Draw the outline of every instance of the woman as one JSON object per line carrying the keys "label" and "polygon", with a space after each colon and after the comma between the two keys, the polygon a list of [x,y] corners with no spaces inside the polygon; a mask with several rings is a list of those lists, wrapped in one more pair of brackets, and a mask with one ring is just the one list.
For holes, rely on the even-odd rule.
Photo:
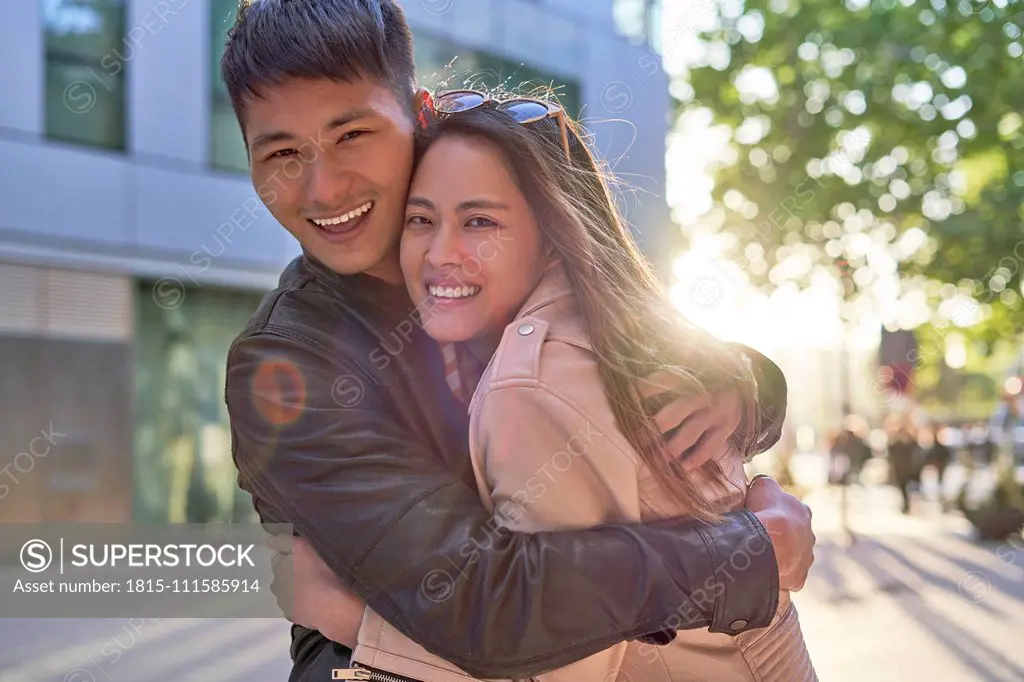
{"label": "woman", "polygon": [[[455,390],[469,395],[471,456],[481,495],[501,526],[527,532],[585,527],[612,522],[641,522],[688,514],[705,522],[742,506],[746,487],[742,454],[753,451],[757,425],[756,389],[743,356],[684,320],[666,300],[616,210],[605,178],[572,124],[556,106],[530,99],[496,103],[478,93],[459,91],[438,96],[437,113],[424,119],[401,248],[402,271],[427,333],[449,348]],[[703,631],[680,631],[669,645],[622,643],[575,664],[543,675],[544,681],[642,679],[800,682],[815,679],[791,601],[784,595],[772,626],[734,636]],[[743,396],[745,418],[735,433],[723,434],[720,457],[696,469],[674,466],[665,456],[664,436],[651,427],[648,417],[668,400],[717,392]],[[455,667],[428,654],[367,609],[352,660],[369,667],[428,682],[471,679]],[[743,570],[743,558],[733,558],[735,571]],[[480,375],[475,389],[466,375]]]}

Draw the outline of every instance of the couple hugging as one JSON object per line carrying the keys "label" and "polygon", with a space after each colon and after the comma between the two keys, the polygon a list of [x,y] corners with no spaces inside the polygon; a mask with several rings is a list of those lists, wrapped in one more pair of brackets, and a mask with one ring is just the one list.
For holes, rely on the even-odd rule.
{"label": "couple hugging", "polygon": [[747,348],[726,344],[690,324],[671,307],[609,195],[608,179],[576,123],[553,101],[493,98],[474,91],[417,91],[409,29],[396,0],[252,0],[242,3],[221,66],[249,152],[254,187],[276,180],[266,207],[303,248],[229,350],[226,391],[238,477],[264,523],[292,523],[297,537],[279,546],[274,562],[292,625],[293,682],[336,679],[446,681],[513,678],[553,681],[686,680],[802,682],[815,679],[789,593],[802,587],[814,556],[809,510],[766,477],[748,483],[742,464],[777,442],[785,413],[786,381],[771,361]]}

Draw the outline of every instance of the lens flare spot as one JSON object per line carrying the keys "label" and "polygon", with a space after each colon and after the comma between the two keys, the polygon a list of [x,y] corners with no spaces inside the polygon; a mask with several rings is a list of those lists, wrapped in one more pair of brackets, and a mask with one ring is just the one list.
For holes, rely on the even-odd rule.
{"label": "lens flare spot", "polygon": [[253,404],[257,411],[267,422],[276,426],[285,426],[293,423],[300,418],[306,403],[307,394],[305,382],[301,373],[293,362],[280,359],[270,359],[261,363],[254,376],[252,386]]}

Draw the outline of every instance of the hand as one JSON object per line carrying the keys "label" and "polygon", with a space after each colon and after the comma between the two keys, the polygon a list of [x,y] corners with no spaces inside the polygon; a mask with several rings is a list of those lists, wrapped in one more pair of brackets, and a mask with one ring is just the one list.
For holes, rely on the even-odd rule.
{"label": "hand", "polygon": [[816,539],[811,527],[811,509],[797,498],[785,492],[773,478],[758,475],[749,485],[746,500],[747,508],[752,511],[765,528],[772,543],[780,574],[780,590],[797,591],[803,588],[814,559],[813,551]]}
{"label": "hand", "polygon": [[285,538],[273,537],[267,545],[275,551],[273,566],[274,578],[271,585],[271,590],[287,619],[296,624],[319,631],[327,638],[351,648],[355,646],[357,634],[362,621],[365,605],[358,597],[346,588],[313,548],[307,540],[298,536]]}
{"label": "hand", "polygon": [[[738,428],[742,420],[742,411],[740,397],[736,392],[728,391],[709,395],[686,397],[677,396],[658,410],[654,417],[655,422],[661,433],[666,435],[668,452],[679,461],[685,470],[692,471],[728,451],[731,446],[729,441]],[[646,400],[678,389],[679,379],[661,372],[657,372],[640,382],[641,395]]]}

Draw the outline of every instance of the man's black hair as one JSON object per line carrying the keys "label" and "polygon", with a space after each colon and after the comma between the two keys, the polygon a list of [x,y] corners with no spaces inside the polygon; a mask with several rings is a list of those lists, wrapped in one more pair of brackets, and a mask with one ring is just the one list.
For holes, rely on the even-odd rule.
{"label": "man's black hair", "polygon": [[376,81],[390,87],[401,101],[411,98],[414,91],[415,72],[411,34],[403,12],[395,0],[241,0],[233,27],[229,32],[221,63],[221,74],[240,124],[246,100],[258,96],[262,88],[283,83],[294,78],[325,79],[351,83],[361,78]]}

